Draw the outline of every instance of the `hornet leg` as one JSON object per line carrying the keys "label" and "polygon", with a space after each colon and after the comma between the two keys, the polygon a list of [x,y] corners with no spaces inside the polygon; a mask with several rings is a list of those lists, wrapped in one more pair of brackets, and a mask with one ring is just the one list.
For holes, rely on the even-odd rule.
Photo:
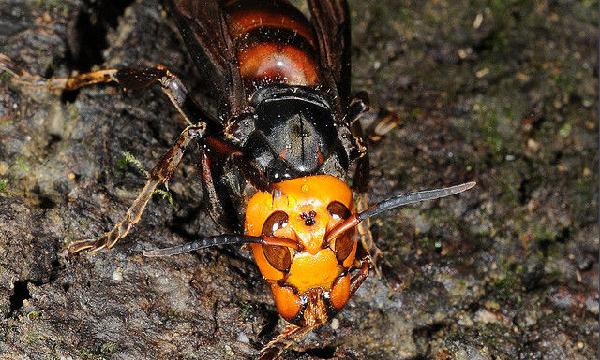
{"label": "hornet leg", "polygon": [[281,353],[291,346],[299,341],[309,333],[323,324],[318,323],[310,326],[302,327],[290,324],[285,327],[282,333],[272,340],[261,350],[259,360],[272,360],[278,358]]}
{"label": "hornet leg", "polygon": [[399,116],[394,112],[387,109],[382,109],[378,111],[369,110],[361,116],[359,120],[364,130],[365,136],[370,146],[378,143],[391,131],[400,125],[401,121]]}
{"label": "hornet leg", "polygon": [[[355,170],[353,187],[357,194],[356,207],[359,212],[366,210],[369,206],[368,196],[369,162],[367,150],[367,146],[375,144],[381,140],[383,136],[400,124],[400,118],[393,112],[385,110],[377,111],[369,110],[367,103],[368,101],[366,94],[360,94],[351,103],[349,111],[347,115],[352,125],[352,130],[356,143],[356,150],[358,154],[357,163]],[[382,274],[378,265],[378,260],[383,254],[374,241],[370,229],[370,221],[367,219],[357,225],[357,230],[363,247],[367,253],[370,261],[378,277],[381,278]]]}
{"label": "hornet leg", "polygon": [[25,86],[46,87],[50,92],[61,91],[73,91],[90,85],[115,83],[119,85],[125,90],[132,90],[146,88],[153,85],[158,84],[161,90],[170,100],[172,104],[183,117],[188,126],[202,119],[214,120],[189,96],[187,89],[181,80],[164,66],[159,64],[152,67],[138,69],[125,67],[100,70],[79,74],[69,78],[58,78],[44,79],[19,71],[11,61],[0,53],[0,70],[9,74],[15,84]]}
{"label": "hornet leg", "polygon": [[143,188],[123,218],[115,224],[112,230],[97,238],[73,242],[68,247],[69,253],[75,253],[87,250],[91,252],[95,252],[104,248],[111,249],[118,240],[126,237],[132,226],[139,222],[146,206],[157,186],[162,183],[169,181],[182,159],[185,151],[192,139],[202,137],[206,129],[206,123],[197,123],[199,124],[189,126],[181,133],[176,142],[163,156],[160,162],[151,170],[150,175]]}
{"label": "hornet leg", "polygon": [[[356,203],[356,208],[359,213],[365,210],[369,207],[368,194],[368,172],[369,170],[368,155],[365,154],[364,156],[357,160],[358,161],[354,176],[355,182],[353,186],[357,192]],[[372,263],[376,274],[380,279],[382,275],[377,263],[379,259],[384,254],[377,246],[370,231],[370,223],[369,218],[356,225],[361,244],[367,253],[368,260]]]}
{"label": "hornet leg", "polygon": [[350,285],[350,297],[354,295],[354,294],[366,279],[367,279],[369,271],[370,263],[368,259],[368,258],[363,261],[363,262],[359,273],[356,274],[352,277]]}

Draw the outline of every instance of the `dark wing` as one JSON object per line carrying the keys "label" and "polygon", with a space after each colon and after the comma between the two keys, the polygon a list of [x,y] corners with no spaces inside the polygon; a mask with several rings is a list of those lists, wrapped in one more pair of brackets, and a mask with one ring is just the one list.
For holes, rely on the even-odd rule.
{"label": "dark wing", "polygon": [[335,99],[338,103],[339,109],[343,112],[349,104],[351,92],[351,40],[350,17],[348,5],[345,0],[308,0],[312,23],[318,39],[321,63],[325,78],[329,83],[330,87],[336,88],[339,96]]}
{"label": "dark wing", "polygon": [[245,99],[243,85],[241,81],[234,49],[226,21],[218,0],[167,0],[170,11],[185,42],[189,52],[200,72],[201,80],[206,83],[206,88],[210,96],[218,102],[220,114],[238,115],[243,108]]}

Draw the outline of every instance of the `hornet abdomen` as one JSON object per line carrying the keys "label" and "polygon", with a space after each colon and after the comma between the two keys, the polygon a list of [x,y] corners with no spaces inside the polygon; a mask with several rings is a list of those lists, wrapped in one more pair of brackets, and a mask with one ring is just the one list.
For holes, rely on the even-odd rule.
{"label": "hornet abdomen", "polygon": [[227,14],[229,30],[236,50],[236,55],[241,75],[248,94],[264,86],[275,84],[285,84],[295,86],[305,86],[314,87],[318,85],[320,80],[318,53],[318,45],[313,32],[312,26],[301,12],[286,1],[279,0],[251,1],[234,0],[228,2],[225,8]]}

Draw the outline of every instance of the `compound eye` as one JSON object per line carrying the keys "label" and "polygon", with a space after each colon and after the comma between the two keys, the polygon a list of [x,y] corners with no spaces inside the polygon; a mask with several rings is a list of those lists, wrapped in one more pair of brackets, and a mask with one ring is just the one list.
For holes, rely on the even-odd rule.
{"label": "compound eye", "polygon": [[344,220],[350,217],[351,213],[350,211],[346,206],[341,203],[337,201],[333,201],[327,206],[327,210],[334,220],[340,220],[340,219]]}
{"label": "compound eye", "polygon": [[[268,245],[263,245],[263,253],[266,259],[272,266],[281,271],[288,271],[292,263],[290,251],[287,247]],[[276,231],[288,225],[289,217],[284,211],[276,211],[267,218],[263,224],[262,235],[265,236],[274,236]]]}
{"label": "compound eye", "polygon": [[[349,229],[341,234],[335,241],[335,250],[338,261],[342,262],[349,256],[352,251],[354,244],[354,229]],[[333,220],[335,221],[348,219],[351,215],[350,210],[346,206],[341,203],[337,201],[333,201],[326,207]]]}
{"label": "compound eye", "polygon": [[263,224],[262,233],[263,236],[274,236],[275,232],[280,229],[285,227],[288,223],[290,217],[283,211],[276,211],[267,218]]}
{"label": "compound eye", "polygon": [[335,249],[336,257],[338,261],[342,262],[349,256],[353,249],[354,245],[354,233],[355,233],[354,229],[348,229],[338,237],[335,241]]}

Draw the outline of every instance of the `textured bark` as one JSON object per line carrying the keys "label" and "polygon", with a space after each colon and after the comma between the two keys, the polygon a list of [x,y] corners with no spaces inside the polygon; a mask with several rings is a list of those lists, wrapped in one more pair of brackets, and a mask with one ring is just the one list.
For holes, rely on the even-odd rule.
{"label": "textured bark", "polygon": [[[339,316],[286,353],[286,358],[399,359],[480,359],[511,358],[584,359],[597,357],[598,331],[597,122],[597,59],[596,54],[597,2],[430,1],[353,1],[354,91],[367,90],[374,104],[397,111],[403,123],[371,151],[371,199],[397,192],[433,188],[476,179],[478,186],[466,194],[390,213],[373,221],[372,233],[385,255],[384,279],[369,278]],[[142,250],[187,242],[198,234],[214,235],[221,231],[204,212],[198,174],[198,152],[192,150],[170,185],[176,207],[156,195],[139,225],[111,251],[89,256],[64,257],[64,244],[103,233],[124,213],[145,180],[143,173],[123,160],[123,151],[133,154],[149,170],[185,126],[158,89],[123,94],[113,87],[99,86],[60,96],[10,85],[3,75],[0,85],[0,359],[109,359],[177,358],[190,359],[252,358],[282,328],[268,290],[246,250],[225,248],[161,259],[141,257]],[[60,76],[97,66],[166,64],[200,93],[207,85],[194,82],[194,68],[157,1],[69,1],[0,0],[0,50],[33,75]]]}

